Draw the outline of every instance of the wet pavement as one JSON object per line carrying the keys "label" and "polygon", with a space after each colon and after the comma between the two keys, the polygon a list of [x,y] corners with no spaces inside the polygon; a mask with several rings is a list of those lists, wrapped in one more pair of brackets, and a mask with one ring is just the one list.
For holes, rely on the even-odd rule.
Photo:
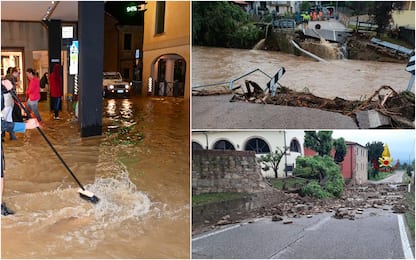
{"label": "wet pavement", "polygon": [[189,258],[190,221],[189,160],[189,106],[186,100],[178,98],[136,97],[129,99],[103,99],[103,136],[80,139],[79,125],[67,111],[66,105],[60,116],[62,120],[53,120],[48,111],[48,102],[41,102],[39,106],[44,123],[42,129],[74,173],[85,187],[100,198],[100,202],[94,205],[79,198],[77,185],[36,130],[31,130],[17,136],[19,141],[9,141],[7,136],[4,145],[6,156],[6,173],[4,199],[9,207],[16,211],[15,215],[2,217],[2,258]]}

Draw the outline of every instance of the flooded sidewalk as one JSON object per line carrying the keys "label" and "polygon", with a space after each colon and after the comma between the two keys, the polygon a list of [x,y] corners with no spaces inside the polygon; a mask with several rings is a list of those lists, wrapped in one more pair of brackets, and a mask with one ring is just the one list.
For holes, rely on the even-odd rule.
{"label": "flooded sidewalk", "polygon": [[91,191],[101,199],[96,206],[80,198],[77,191],[78,186],[37,131],[33,130],[17,135],[18,141],[9,141],[7,135],[4,144],[6,159],[6,170],[4,200],[17,214],[2,218],[2,258],[189,258],[190,221],[189,160],[189,106],[186,100],[178,98],[136,97],[129,99],[103,99],[103,136],[81,139],[78,125],[64,107],[64,111],[60,114],[61,120],[53,120],[48,110],[49,105],[46,101],[40,102],[39,106],[44,123],[43,130],[68,165],[87,190]]}

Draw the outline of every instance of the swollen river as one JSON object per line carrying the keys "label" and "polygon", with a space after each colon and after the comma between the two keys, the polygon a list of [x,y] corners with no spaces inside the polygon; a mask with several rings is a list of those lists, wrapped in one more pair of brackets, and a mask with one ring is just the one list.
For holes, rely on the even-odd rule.
{"label": "swollen river", "polygon": [[[278,82],[284,86],[297,91],[307,91],[318,96],[329,98],[339,97],[351,100],[357,100],[367,98],[383,85],[389,85],[397,91],[406,90],[411,74],[405,71],[406,64],[371,61],[343,60],[330,60],[326,63],[316,61],[308,57],[298,56],[281,52],[257,50],[230,49],[192,46],[192,87],[232,80],[258,68],[272,77],[282,66],[286,68],[286,73]],[[235,82],[234,87],[244,84],[245,79],[254,81],[264,88],[269,79],[259,71]]]}
{"label": "swollen river", "polygon": [[9,141],[7,135],[4,144],[6,159],[6,170],[4,200],[16,214],[1,218],[2,258],[189,258],[190,221],[189,154],[189,108],[187,100],[172,98],[143,97],[128,99],[109,99],[103,101],[103,135],[99,137],[80,139],[78,125],[70,120],[71,116],[63,111],[60,121],[53,121],[47,111],[48,103],[40,102],[40,109],[45,122],[43,129],[45,133],[86,189],[94,193],[101,201],[95,205],[80,198],[77,191],[78,186],[37,131],[33,130],[17,135],[19,141]]}

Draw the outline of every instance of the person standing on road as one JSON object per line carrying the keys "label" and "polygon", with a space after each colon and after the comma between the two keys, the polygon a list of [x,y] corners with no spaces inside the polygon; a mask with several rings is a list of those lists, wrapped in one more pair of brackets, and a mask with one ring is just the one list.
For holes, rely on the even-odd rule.
{"label": "person standing on road", "polygon": [[[35,119],[29,119],[26,123],[20,122],[11,122],[1,119],[1,129],[2,131],[25,132],[26,129],[33,129],[39,126],[39,122]],[[3,151],[3,147],[1,147],[1,168],[0,191],[1,211],[1,215],[5,216],[15,213],[9,209],[3,201],[3,192],[4,182],[5,160]],[[3,100],[4,95],[3,94],[8,92],[12,90],[13,86],[10,80],[6,79],[2,79],[1,94],[1,107],[3,110],[4,104],[4,98]]]}
{"label": "person standing on road", "polygon": [[51,107],[54,111],[54,119],[56,120],[60,119],[59,116],[59,112],[61,105],[63,93],[62,86],[62,78],[61,67],[59,64],[55,64],[53,70],[49,76],[50,96]]}
{"label": "person standing on road", "polygon": [[[30,68],[26,70],[26,74],[29,81],[29,86],[26,92],[27,98],[27,104],[29,108],[35,115],[39,122],[43,121],[42,120],[40,114],[38,110],[38,103],[41,97],[40,92],[40,81],[36,76],[35,71],[31,68]],[[26,115],[29,116],[31,115]]]}

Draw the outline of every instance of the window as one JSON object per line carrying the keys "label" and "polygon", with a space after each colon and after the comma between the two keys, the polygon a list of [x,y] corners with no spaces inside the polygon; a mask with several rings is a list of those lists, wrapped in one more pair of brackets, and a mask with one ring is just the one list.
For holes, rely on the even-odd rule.
{"label": "window", "polygon": [[193,152],[195,150],[203,150],[203,148],[200,144],[196,142],[192,142],[192,148]]}
{"label": "window", "polygon": [[248,141],[245,147],[245,150],[248,151],[255,151],[257,155],[258,154],[265,153],[270,153],[270,149],[267,143],[263,140],[259,138],[253,138]]}
{"label": "window", "polygon": [[214,145],[214,149],[217,150],[235,150],[234,146],[228,141],[226,140],[221,140],[217,141]]}
{"label": "window", "polygon": [[291,152],[295,152],[300,153],[301,151],[300,145],[298,141],[296,139],[292,139],[291,143],[290,144],[290,150]]}
{"label": "window", "polygon": [[156,6],[156,23],[155,21],[156,29],[156,34],[160,34],[164,32],[165,16],[165,1],[157,1]]}
{"label": "window", "polygon": [[124,50],[131,50],[132,42],[132,34],[128,33],[125,33],[124,36]]}

